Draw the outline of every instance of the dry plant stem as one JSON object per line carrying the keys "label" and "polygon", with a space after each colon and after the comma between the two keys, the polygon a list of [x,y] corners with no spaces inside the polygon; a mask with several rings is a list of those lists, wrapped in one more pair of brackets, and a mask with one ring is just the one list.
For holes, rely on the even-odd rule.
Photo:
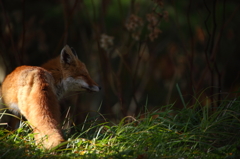
{"label": "dry plant stem", "polygon": [[68,1],[64,0],[62,0],[62,2],[64,9],[64,25],[65,29],[63,35],[64,39],[63,42],[64,46],[67,42],[68,36],[69,22],[70,24],[69,15],[69,5]]}
{"label": "dry plant stem", "polygon": [[22,0],[22,42],[20,59],[21,64],[25,63],[24,62],[23,60],[25,55],[24,56],[25,52],[25,48],[24,50],[25,46],[25,33],[26,29],[25,20],[25,0]]}
{"label": "dry plant stem", "polygon": [[[0,50],[0,55],[1,57],[0,58],[4,59],[4,55],[2,50]],[[8,67],[4,67],[6,68],[6,71],[3,73],[10,72],[10,69]],[[6,60],[2,60],[5,66],[7,66],[8,66]],[[0,86],[1,88],[1,83]],[[1,91],[0,93],[1,95]]]}
{"label": "dry plant stem", "polygon": [[62,4],[64,9],[64,16],[63,14],[64,18],[63,16],[64,21],[65,29],[60,39],[59,40],[58,44],[54,52],[53,53],[54,55],[57,54],[58,50],[62,47],[63,43],[65,45],[67,43],[68,35],[68,31],[71,20],[73,16],[74,11],[76,8],[79,1],[80,0],[76,0],[74,4],[74,7],[70,10],[72,11],[70,11],[68,3],[68,1],[64,0],[62,0]]}
{"label": "dry plant stem", "polygon": [[121,107],[122,108],[120,108],[123,115],[124,116],[128,115],[127,114],[126,103],[124,99],[124,95],[122,89],[123,88],[122,85],[120,78],[121,80],[120,75],[121,74],[117,75],[113,72],[113,74],[116,80],[117,84],[117,88],[118,92],[117,94]]}
{"label": "dry plant stem", "polygon": [[19,57],[18,50],[17,50],[13,39],[13,35],[12,30],[11,28],[9,19],[4,7],[3,2],[2,4],[2,0],[0,0],[0,2],[3,13],[5,21],[9,30],[9,34],[11,42],[11,43],[13,49],[13,53],[11,54],[11,58],[8,59],[12,62],[11,63],[15,64],[14,68],[16,65],[19,66],[21,65],[20,59],[19,61],[20,58]]}
{"label": "dry plant stem", "polygon": [[118,0],[119,11],[121,16],[121,19],[125,19],[123,18],[124,14],[123,15],[124,11],[122,5],[121,0]]}
{"label": "dry plant stem", "polygon": [[105,24],[106,14],[107,8],[110,2],[110,0],[103,0],[105,1],[101,1],[100,16],[101,14],[100,20],[101,18],[101,30],[102,28],[101,32],[102,30],[105,34],[107,32],[107,28]]}
{"label": "dry plant stem", "polygon": [[[189,2],[187,14],[187,20],[189,28],[189,31],[191,39],[191,46],[190,61],[190,86],[189,88],[192,95],[193,91],[193,90],[195,87],[194,88],[195,84],[192,82],[194,81],[193,78],[194,62],[194,53],[195,55],[194,48],[194,40],[192,28],[189,16],[190,15],[190,11],[192,2],[192,0],[189,1]],[[193,101],[192,101],[193,103],[192,104],[195,102]]]}
{"label": "dry plant stem", "polygon": [[[224,8],[223,17],[223,24],[217,36],[217,31],[216,12],[216,8],[217,2],[218,1],[214,0],[214,2],[212,10],[213,11],[212,16],[213,28],[211,32],[209,30],[207,25],[207,21],[209,18],[211,14],[211,12],[207,5],[205,1],[204,2],[205,6],[209,13],[209,14],[206,20],[205,19],[205,24],[208,35],[209,36],[206,49],[205,50],[205,55],[207,63],[208,68],[211,73],[211,89],[210,98],[212,102],[211,104],[212,108],[212,112],[213,111],[217,108],[214,108],[213,101],[213,96],[215,92],[214,92],[215,76],[214,74],[216,71],[218,83],[218,92],[217,90],[218,96],[218,100],[219,102],[221,99],[221,82],[222,74],[219,70],[216,61],[217,52],[219,48],[219,46],[223,32],[226,27],[226,26],[232,19],[236,13],[239,9],[239,6],[237,6],[237,7],[230,17],[226,23],[225,20],[225,0],[223,3]],[[220,103],[218,102],[217,105],[218,107]]]}
{"label": "dry plant stem", "polygon": [[135,95],[140,83],[141,83],[139,80],[139,84],[136,84],[137,71],[139,70],[139,65],[141,61],[143,54],[146,49],[146,45],[145,44],[143,50],[141,50],[141,44],[142,46],[141,42],[139,45],[138,52],[138,57],[137,62],[133,76],[132,82],[133,88],[132,93],[133,99],[137,107],[137,112],[134,113],[138,113],[140,109],[140,106],[138,101],[137,100],[136,95]]}
{"label": "dry plant stem", "polygon": [[[109,58],[108,58],[106,53],[100,46],[100,40],[99,42],[100,37],[100,33],[102,28],[100,24],[96,25],[98,26],[92,27],[96,30],[94,30],[97,36],[97,44],[99,56],[101,68],[101,70],[105,70],[106,71],[102,71],[102,76],[104,88],[105,94],[105,96],[107,103],[105,103],[105,112],[109,115],[113,114],[112,113],[112,110],[110,104],[109,102],[108,104],[109,98],[110,91],[109,82],[110,84],[109,77],[109,73],[111,73],[111,67]],[[96,17],[96,13],[94,11],[94,19],[98,19]],[[93,8],[95,8],[93,1],[92,2]]]}
{"label": "dry plant stem", "polygon": [[[104,101],[109,101],[109,95],[111,91],[109,85],[110,81],[109,77],[111,76],[114,77],[114,81],[116,81],[117,87],[118,92],[114,92],[118,98],[121,105],[121,110],[123,114],[126,114],[125,101],[123,98],[124,98],[121,88],[122,84],[120,80],[118,80],[122,78],[118,78],[122,71],[122,67],[119,67],[116,75],[113,70],[112,71],[110,60],[107,54],[104,50],[100,48],[100,44],[98,40],[98,48],[99,56],[101,67],[102,70],[106,70],[102,72],[103,83],[104,87],[105,95],[106,100]],[[100,39],[100,35],[102,32],[106,32],[106,29],[104,21],[106,14],[105,16],[105,11],[108,6],[108,2],[110,1],[102,1],[100,10],[103,11],[99,14],[101,14],[101,19],[100,24],[95,24],[93,27],[97,36],[95,37],[99,40]],[[110,103],[105,103],[105,111],[103,111],[109,115],[112,114]],[[124,58],[120,52],[120,56],[121,60],[120,63],[123,63],[130,72],[132,72],[131,71],[128,64],[125,62]],[[96,10],[95,4],[94,4],[93,0],[91,1],[92,5],[94,9],[93,8],[94,16],[94,21],[97,21]]]}
{"label": "dry plant stem", "polygon": [[[98,40],[98,50],[100,62],[101,68],[101,70],[105,70],[106,71],[102,71],[102,76],[104,88],[104,92],[105,96],[104,96],[106,99],[107,103],[105,103],[105,107],[104,107],[106,111],[103,112],[106,112],[108,115],[112,114],[112,113],[111,109],[112,110],[110,106],[110,103],[108,103],[109,99],[109,95],[107,94],[110,94],[109,84],[110,82],[108,77],[110,76],[108,75],[111,71],[109,70],[110,68],[109,60],[106,55],[103,49],[100,48],[100,44]],[[99,37],[101,36],[98,33]]]}
{"label": "dry plant stem", "polygon": [[131,8],[130,13],[135,13],[134,7],[135,1],[136,0],[131,0],[131,6],[130,10]]}
{"label": "dry plant stem", "polygon": [[[229,20],[225,21],[225,9],[224,10],[223,17],[224,21],[217,38],[216,37],[217,42],[215,43],[213,51],[215,56],[217,48],[218,46],[219,48],[219,44],[224,31],[227,26],[232,20],[234,16],[235,16],[237,12],[240,8],[240,6],[239,4],[228,19]],[[210,67],[209,60],[205,60],[207,61],[207,65],[204,70],[199,81],[198,80],[197,89],[198,91],[198,89],[202,83],[205,76],[207,72],[207,69],[211,68]],[[207,24],[206,24],[209,17],[205,20],[205,25],[207,30],[208,29]],[[223,3],[224,9],[225,7],[225,0],[224,1],[224,5]],[[206,53],[207,47],[205,50],[205,55],[207,55]],[[205,3],[206,8],[209,10],[206,5]],[[206,56],[206,59],[208,59],[208,56]],[[209,32],[208,30],[208,34],[210,34]],[[209,44],[208,42],[207,44]],[[212,55],[213,57],[213,54]],[[219,83],[220,85],[220,82]]]}
{"label": "dry plant stem", "polygon": [[[64,16],[63,14],[64,18],[63,16],[64,21],[65,29],[61,37],[58,42],[57,47],[56,47],[54,52],[53,53],[54,57],[58,52],[58,50],[62,47],[63,43],[65,45],[67,43],[68,35],[68,31],[70,23],[70,20],[68,19],[72,19],[75,8],[76,10],[77,5],[80,0],[76,0],[74,4],[74,6],[71,10],[71,11],[67,8],[67,4],[65,4],[69,1],[62,0],[62,4],[64,9]],[[69,14],[67,13],[70,12]]]}
{"label": "dry plant stem", "polygon": [[[139,69],[139,65],[142,58],[142,55],[140,50],[141,46],[141,44],[139,44],[138,52],[138,56],[137,63],[135,69],[133,73],[132,83],[133,87],[133,92],[132,90],[133,94],[132,92],[133,98],[134,99],[136,106],[137,104],[137,108],[139,106],[135,96],[135,93],[137,89],[136,82],[136,78],[137,72]],[[144,47],[144,51],[145,49],[147,47]]]}
{"label": "dry plant stem", "polygon": [[210,71],[211,77],[211,82],[210,84],[211,88],[210,92],[211,108],[213,112],[214,106],[213,98],[214,92],[214,83],[215,79],[214,72],[214,66],[216,55],[213,57],[211,57],[211,56],[213,52],[213,47],[215,40],[215,36],[217,27],[216,20],[216,0],[214,0],[213,9],[213,20],[212,18],[213,24],[213,28],[211,32],[210,32],[208,27],[207,25],[207,21],[210,17],[211,16],[211,12],[206,3],[205,0],[204,1],[205,6],[209,13],[207,19],[205,20],[205,24],[207,32],[209,37],[208,38],[207,47],[205,49],[205,55],[209,71]]}
{"label": "dry plant stem", "polygon": [[[215,92],[214,91],[214,87],[213,87],[215,84],[215,77],[214,72],[216,71],[217,72],[216,68],[218,67],[215,67],[216,65],[216,56],[217,54],[214,55],[213,49],[215,41],[216,32],[217,28],[216,17],[216,6],[217,0],[214,0],[213,11],[213,18],[212,23],[213,21],[212,39],[211,39],[209,55],[211,56],[210,59],[210,60],[212,64],[212,70],[211,74],[212,78],[211,81],[211,98],[212,104],[211,102],[212,111],[215,111],[217,106],[215,105],[214,104],[213,99],[214,101],[213,96]],[[214,71],[214,66],[215,68],[215,69]]]}
{"label": "dry plant stem", "polygon": [[66,128],[64,127],[69,128],[70,124],[71,126],[70,122],[72,122],[71,119],[72,121],[70,114],[71,107],[69,106],[67,110],[67,112],[64,118],[64,119],[61,129],[62,129]]}
{"label": "dry plant stem", "polygon": [[62,4],[64,9],[64,19],[65,29],[63,35],[63,44],[65,45],[67,43],[68,35],[68,31],[70,27],[73,17],[74,14],[73,14],[76,9],[78,4],[80,0],[75,0],[73,7],[71,9],[70,6],[69,1],[65,0],[62,0]]}
{"label": "dry plant stem", "polygon": [[[121,110],[123,115],[126,116],[127,114],[127,108],[123,93],[122,88],[123,84],[122,86],[121,79],[121,74],[123,70],[123,65],[126,68],[130,75],[132,74],[132,71],[130,67],[127,63],[122,53],[118,52],[118,56],[120,57],[120,61],[118,69],[117,74],[116,74],[112,71],[113,74],[117,83],[117,87],[119,92],[117,93],[116,91],[116,95],[118,96],[119,101],[121,105]],[[130,48],[132,47],[132,42],[129,48],[128,46],[128,51],[125,52],[129,53]]]}
{"label": "dry plant stem", "polygon": [[[216,56],[217,50],[218,52],[220,42],[222,38],[223,32],[227,25],[232,19],[236,14],[237,11],[239,10],[240,6],[239,4],[236,8],[237,9],[235,9],[230,17],[226,23],[225,20],[225,6],[226,0],[224,0],[223,4],[224,10],[222,17],[223,15],[223,24],[218,35],[216,39],[215,45],[214,45],[212,54],[211,58],[214,58]],[[219,70],[215,61],[214,62],[214,66],[217,73],[218,79],[218,106],[220,105],[221,95],[221,80],[222,74]]]}

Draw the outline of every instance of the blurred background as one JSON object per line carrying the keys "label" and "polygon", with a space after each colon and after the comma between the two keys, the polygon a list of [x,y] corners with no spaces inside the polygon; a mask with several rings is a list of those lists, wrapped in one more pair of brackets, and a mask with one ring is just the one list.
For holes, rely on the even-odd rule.
{"label": "blurred background", "polygon": [[[81,61],[85,63],[92,77],[102,88],[102,92],[90,94],[80,94],[77,103],[79,117],[89,112],[100,112],[109,118],[119,119],[128,115],[137,115],[146,109],[153,110],[171,104],[178,108],[183,106],[181,95],[188,106],[197,100],[204,104],[209,103],[214,107],[218,106],[217,102],[229,96],[229,92],[237,92],[240,82],[239,76],[240,60],[240,28],[240,5],[238,0],[214,0],[210,1],[204,0],[189,0],[185,1],[165,0],[50,0],[0,0],[0,81],[16,67],[22,65],[32,65],[37,66],[58,55],[65,44],[74,47]],[[237,96],[234,93],[230,97]]]}

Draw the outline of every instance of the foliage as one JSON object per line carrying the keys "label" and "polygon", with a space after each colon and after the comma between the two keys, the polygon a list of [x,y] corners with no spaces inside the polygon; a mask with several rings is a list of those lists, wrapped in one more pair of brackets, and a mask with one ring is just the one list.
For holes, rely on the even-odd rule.
{"label": "foliage", "polygon": [[129,116],[124,118],[117,124],[109,122],[101,123],[96,122],[99,117],[86,119],[83,124],[75,127],[75,133],[65,135],[69,139],[59,147],[49,151],[39,149],[34,145],[33,134],[29,133],[29,128],[24,124],[17,130],[13,132],[1,129],[0,134],[0,157],[3,158],[88,158],[138,158],[142,159],[147,158],[174,158],[178,159],[183,158],[235,158],[240,157],[239,144],[240,146],[240,139],[238,135],[240,131],[240,120],[239,122],[240,103],[239,99],[221,101],[221,105],[216,111],[212,112],[208,105],[203,105],[200,100],[190,107],[179,110],[174,110],[172,105],[168,105],[159,110],[152,112],[148,111],[136,118]]}
{"label": "foliage", "polygon": [[[0,129],[0,158],[139,158],[239,158],[240,140],[238,136],[240,127],[239,116],[240,110],[238,95],[231,93],[227,99],[222,92],[232,92],[238,90],[239,82],[239,35],[239,20],[237,16],[239,12],[239,2],[234,0],[212,1],[202,0],[198,1],[128,0],[82,0],[70,1],[66,0],[44,1],[31,0],[13,1],[0,0],[1,13],[0,23],[1,27],[0,36],[0,80],[17,66],[25,64],[32,65],[38,65],[58,54],[63,45],[68,44],[76,49],[81,60],[85,62],[91,75],[103,88],[102,94],[96,95],[81,95],[75,115],[82,117],[88,112],[95,114],[98,105],[102,102],[101,109],[102,117],[92,118],[88,115],[82,124],[73,127],[74,134],[65,129],[65,135],[68,140],[62,146],[50,151],[38,149],[35,145],[31,131],[26,122],[22,122],[21,128],[15,131]],[[103,117],[121,122],[107,122],[106,119],[99,121]],[[146,112],[136,118],[132,116],[141,112]],[[148,97],[146,105],[144,97]],[[173,86],[177,83],[177,89]],[[204,92],[202,88],[208,88]]]}
{"label": "foliage", "polygon": [[[85,62],[92,76],[103,88],[102,94],[93,97],[84,96],[79,104],[82,109],[77,112],[97,110],[96,105],[102,102],[101,112],[108,115],[112,118],[136,114],[141,111],[144,105],[144,97],[149,96],[149,108],[174,103],[179,96],[174,86],[177,82],[186,98],[191,99],[191,95],[197,95],[203,88],[212,87],[204,93],[212,102],[216,99],[211,98],[215,93],[234,91],[238,88],[239,48],[238,26],[240,22],[238,17],[239,9],[238,1],[211,1],[201,0],[196,2],[192,0],[187,1],[141,0],[109,0],[43,1],[11,1],[1,0],[1,5],[0,62],[0,73],[9,73],[17,66],[25,64],[30,65],[40,65],[54,56],[58,55],[63,45],[68,44],[76,49],[81,60]],[[180,100],[176,102],[175,107],[180,107]],[[219,95],[217,100],[222,100],[223,96]]]}

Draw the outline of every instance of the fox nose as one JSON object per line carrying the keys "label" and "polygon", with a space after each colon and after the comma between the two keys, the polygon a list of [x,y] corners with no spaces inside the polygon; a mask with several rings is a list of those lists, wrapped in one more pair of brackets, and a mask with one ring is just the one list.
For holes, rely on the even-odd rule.
{"label": "fox nose", "polygon": [[102,87],[98,86],[99,90],[101,90],[101,88]]}
{"label": "fox nose", "polygon": [[93,92],[97,92],[101,90],[101,87],[94,85],[93,86],[83,87],[81,88],[85,88],[85,89]]}

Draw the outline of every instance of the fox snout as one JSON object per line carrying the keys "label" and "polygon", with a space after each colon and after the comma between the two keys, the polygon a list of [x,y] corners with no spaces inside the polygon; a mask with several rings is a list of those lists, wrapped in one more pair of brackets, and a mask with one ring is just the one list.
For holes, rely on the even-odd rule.
{"label": "fox snout", "polygon": [[101,90],[101,87],[97,86],[90,86],[90,89],[95,92],[97,92]]}
{"label": "fox snout", "polygon": [[99,92],[101,89],[101,87],[94,85],[93,86],[89,86],[85,87],[83,86],[81,87],[88,91],[93,92]]}

